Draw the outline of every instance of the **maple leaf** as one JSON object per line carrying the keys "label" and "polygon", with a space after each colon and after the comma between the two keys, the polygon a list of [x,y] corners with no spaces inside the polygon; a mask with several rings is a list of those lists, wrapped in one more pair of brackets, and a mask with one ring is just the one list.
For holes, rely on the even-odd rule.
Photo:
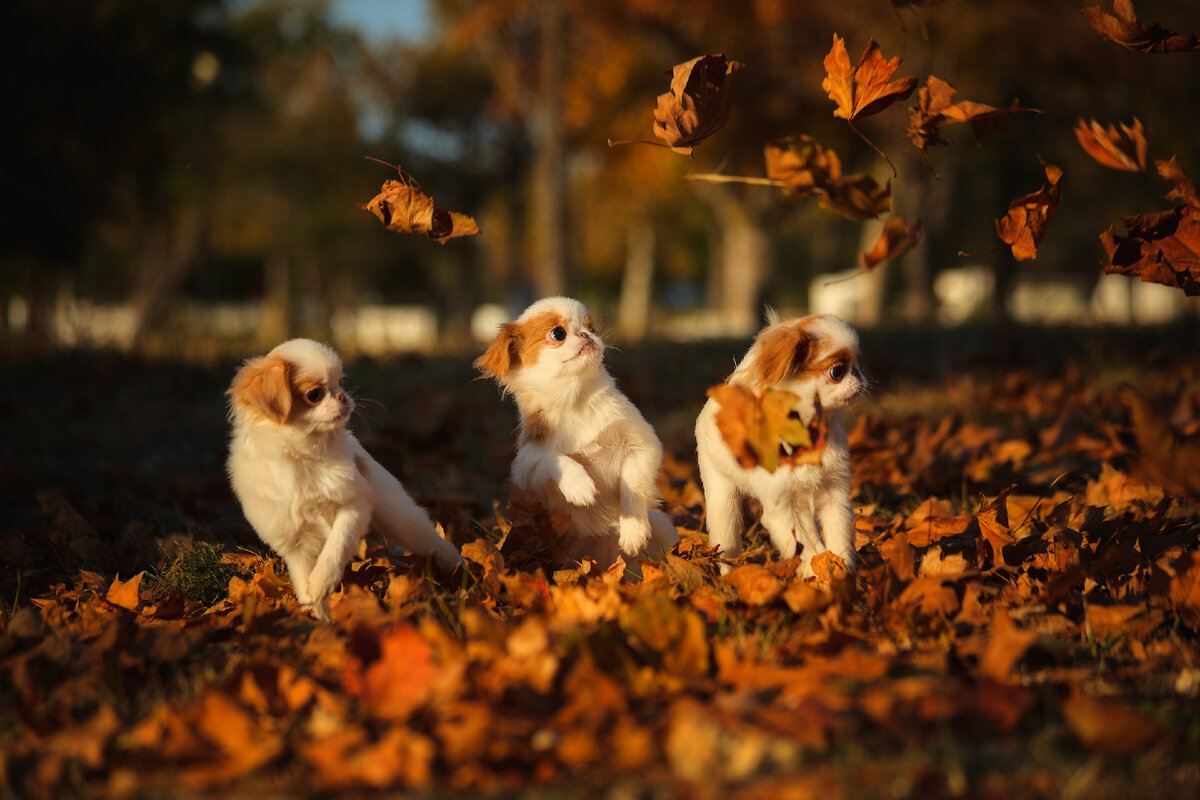
{"label": "maple leaf", "polygon": [[851,129],[889,163],[886,154],[854,127],[854,121],[862,117],[877,114],[896,102],[910,96],[918,82],[915,76],[892,81],[892,77],[901,62],[899,56],[886,61],[881,55],[878,46],[872,38],[857,63],[851,65],[843,39],[835,33],[831,49],[824,59],[826,75],[822,82],[822,88],[836,105],[834,115],[846,119]]}
{"label": "maple leaf", "polygon": [[918,92],[918,104],[910,108],[910,120],[907,132],[914,147],[924,152],[932,145],[947,143],[940,137],[940,126],[944,123],[970,123],[977,140],[981,140],[987,133],[1004,127],[1004,118],[1019,111],[1037,111],[1033,109],[1021,108],[1015,100],[1007,109],[970,101],[952,102],[957,91],[952,84],[931,74],[926,80],[926,84]]}
{"label": "maple leaf", "polygon": [[900,217],[893,217],[885,223],[872,247],[862,255],[863,269],[870,270],[886,261],[892,260],[918,244],[923,239],[923,226],[919,223],[911,226]]}
{"label": "maple leaf", "polygon": [[413,180],[397,167],[401,180],[389,179],[384,182],[379,193],[366,204],[359,204],[359,208],[369,211],[377,216],[387,230],[398,233],[410,233],[425,234],[432,240],[442,243],[454,238],[479,234],[479,228],[475,220],[470,216],[437,208],[432,198],[424,194]]}
{"label": "maple leaf", "polygon": [[729,77],[744,66],[741,62],[726,60],[722,54],[700,56],[675,66],[671,70],[672,79],[670,91],[658,96],[655,112],[654,135],[676,152],[690,156],[694,146],[715,133],[724,126],[732,110],[732,91]]}
{"label": "maple leaf", "polygon": [[1061,169],[1039,158],[1050,185],[1011,202],[1006,216],[995,221],[998,237],[1011,247],[1014,258],[1018,260],[1036,259],[1037,250],[1044,238],[1047,227],[1054,216],[1061,198],[1060,184],[1062,176]]}
{"label": "maple leaf", "polygon": [[1155,160],[1156,169],[1161,177],[1174,183],[1174,188],[1164,197],[1169,200],[1178,200],[1187,208],[1200,212],[1200,196],[1195,183],[1182,168],[1177,156],[1173,156],[1169,161]]}
{"label": "maple leaf", "polygon": [[136,609],[140,603],[139,590],[141,580],[146,572],[142,571],[125,581],[121,581],[118,576],[112,583],[108,590],[105,598],[108,602],[131,611]]}
{"label": "maple leaf", "polygon": [[878,46],[872,38],[857,63],[851,66],[843,39],[834,33],[832,48],[823,61],[827,74],[821,87],[836,104],[835,116],[851,120],[879,113],[892,104],[909,96],[918,83],[914,76],[894,81],[891,78],[901,62],[899,56],[886,61],[881,55]]}
{"label": "maple leaf", "polygon": [[1104,39],[1117,43],[1131,50],[1149,54],[1200,50],[1200,35],[1176,33],[1156,23],[1144,25],[1137,21],[1132,0],[1114,0],[1113,9],[1115,15],[1104,11],[1100,5],[1085,5],[1081,10],[1094,30]]}
{"label": "maple leaf", "polygon": [[748,468],[759,466],[771,473],[781,466],[819,463],[825,444],[826,429],[818,407],[813,411],[811,421],[805,423],[796,407],[804,404],[802,398],[782,390],[768,389],[760,397],[747,387],[736,384],[723,384],[709,389],[708,395],[716,400],[720,406],[716,416],[717,425],[724,441],[741,465]]}
{"label": "maple leaf", "polygon": [[1098,162],[1113,169],[1131,172],[1140,172],[1145,169],[1147,145],[1140,121],[1135,116],[1131,127],[1121,123],[1119,132],[1113,124],[1104,129],[1094,119],[1089,123],[1080,118],[1075,131],[1076,136],[1082,148]]}

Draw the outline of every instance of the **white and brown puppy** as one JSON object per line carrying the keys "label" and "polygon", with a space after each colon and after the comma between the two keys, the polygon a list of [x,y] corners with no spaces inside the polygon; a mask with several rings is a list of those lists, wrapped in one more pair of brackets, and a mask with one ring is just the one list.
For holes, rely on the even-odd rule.
{"label": "white and brown puppy", "polygon": [[802,545],[801,577],[812,576],[811,559],[826,549],[841,557],[852,572],[857,567],[851,501],[851,464],[843,422],[843,409],[864,389],[864,380],[858,366],[859,341],[856,332],[837,317],[821,315],[779,321],[772,315],[726,383],[743,385],[760,394],[768,388],[790,391],[800,398],[795,411],[805,424],[812,420],[818,401],[829,435],[819,464],[782,466],[772,473],[760,467],[741,467],[722,438],[715,419],[720,404],[710,398],[698,417],[696,429],[699,468],[704,490],[709,541],[728,558],[742,552],[742,497],[755,497],[762,505],[762,523],[782,558],[791,558]]}
{"label": "white and brown puppy", "polygon": [[572,524],[559,544],[561,561],[566,565],[589,555],[606,568],[623,552],[627,558],[643,552],[658,558],[675,544],[678,534],[670,519],[656,508],[660,500],[656,482],[662,459],[661,441],[633,404],[619,391],[603,364],[604,344],[585,305],[573,299],[552,296],[532,304],[516,321],[505,323],[485,354],[475,361],[476,366],[499,383],[504,393],[515,396],[520,418],[520,436],[510,476],[517,487],[534,491],[550,513],[570,515]]}
{"label": "white and brown puppy", "polygon": [[455,547],[439,535],[426,512],[414,502],[397,479],[373,459],[345,427],[355,403],[342,387],[342,363],[336,352],[324,345],[305,338],[282,343],[265,356],[249,359],[241,366],[228,391],[233,429],[227,470],[244,514],[261,539],[285,560],[298,600],[319,619],[329,620],[328,598],[342,578],[343,572],[371,523],[389,540],[419,555],[434,555],[442,566],[450,570],[462,561]]}

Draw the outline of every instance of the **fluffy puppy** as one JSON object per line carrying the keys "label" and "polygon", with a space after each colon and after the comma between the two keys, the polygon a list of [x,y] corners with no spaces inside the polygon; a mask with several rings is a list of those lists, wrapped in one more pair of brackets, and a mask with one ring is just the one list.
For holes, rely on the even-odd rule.
{"label": "fluffy puppy", "polygon": [[265,356],[249,359],[241,366],[228,391],[233,428],[227,471],[245,516],[261,539],[285,560],[298,600],[320,620],[329,620],[328,600],[371,522],[388,540],[420,555],[434,555],[442,566],[450,570],[462,561],[455,547],[439,535],[426,512],[414,503],[399,481],[370,456],[345,427],[355,402],[342,388],[342,362],[331,348],[308,339],[293,339],[278,346]]}
{"label": "fluffy puppy", "polygon": [[475,366],[498,382],[504,393],[514,395],[520,416],[520,435],[510,477],[516,487],[534,491],[551,514],[569,514],[572,524],[558,545],[564,565],[590,554],[602,567],[611,564],[621,552],[630,557],[645,551],[657,558],[677,541],[677,531],[668,517],[656,508],[660,500],[656,483],[663,447],[649,424],[616,386],[603,364],[604,344],[585,305],[573,299],[550,296],[533,304],[515,321],[504,324],[486,352],[476,360]]}
{"label": "fluffy puppy", "polygon": [[756,497],[762,505],[762,523],[782,558],[793,557],[801,545],[803,560],[798,572],[803,577],[812,576],[811,559],[826,549],[841,557],[852,572],[857,565],[850,497],[851,464],[843,422],[843,410],[865,387],[858,365],[858,337],[854,330],[834,316],[820,315],[779,321],[772,312],[765,327],[725,383],[745,385],[758,394],[770,388],[790,391],[800,398],[794,410],[806,425],[820,407],[829,435],[819,464],[782,466],[771,474],[759,466],[747,469],[739,464],[719,433],[716,418],[720,405],[710,397],[697,419],[696,432],[699,468],[705,496],[710,545],[719,546],[726,557],[734,557],[742,550],[742,497]]}

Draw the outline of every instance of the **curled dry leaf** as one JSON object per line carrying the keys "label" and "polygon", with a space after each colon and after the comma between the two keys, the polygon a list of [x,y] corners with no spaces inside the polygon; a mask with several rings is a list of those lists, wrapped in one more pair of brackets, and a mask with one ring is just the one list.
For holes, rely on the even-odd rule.
{"label": "curled dry leaf", "polygon": [[767,179],[787,191],[801,196],[816,195],[822,206],[856,221],[877,217],[891,209],[891,183],[881,187],[871,176],[860,174],[844,176],[840,160],[835,151],[825,148],[808,135],[769,141],[764,149]]}
{"label": "curled dry leaf", "polygon": [[1014,257],[1018,260],[1029,260],[1037,257],[1037,250],[1044,238],[1047,227],[1055,214],[1061,198],[1060,184],[1062,176],[1061,169],[1044,161],[1039,158],[1050,185],[1013,201],[1006,216],[996,221],[996,230],[1000,239],[1010,246]]}
{"label": "curled dry leaf", "polygon": [[884,225],[872,247],[861,256],[864,269],[870,270],[882,263],[894,259],[918,244],[923,239],[923,226],[919,223],[911,226],[900,217],[892,217]]}
{"label": "curled dry leaf", "polygon": [[825,445],[826,428],[818,406],[807,423],[802,420],[799,407],[812,405],[791,392],[769,389],[760,397],[747,387],[736,384],[724,384],[711,388],[707,393],[721,405],[715,419],[724,441],[741,465],[748,468],[759,466],[771,473],[781,466],[818,463]]}
{"label": "curled dry leaf", "polygon": [[932,145],[945,143],[940,134],[940,126],[944,123],[969,123],[978,141],[990,131],[1004,128],[1004,118],[1019,111],[1036,111],[1019,107],[1015,100],[1007,109],[969,101],[952,102],[957,90],[948,82],[931,75],[926,80],[926,84],[918,92],[918,104],[911,107],[908,134],[914,147],[924,152]]}
{"label": "curled dry leaf", "polygon": [[386,229],[393,232],[425,234],[432,240],[443,243],[453,238],[478,234],[480,230],[475,220],[470,216],[437,208],[432,198],[424,194],[416,184],[401,171],[401,180],[390,179],[384,182],[379,193],[366,204],[359,204],[360,208],[370,211],[378,217]]}
{"label": "curled dry leaf", "polygon": [[732,110],[730,76],[744,65],[739,62],[728,60],[721,54],[702,56],[672,67],[672,79],[670,91],[659,96],[655,112],[654,135],[676,152],[690,156],[694,146],[715,133],[725,124]]}
{"label": "curled dry leaf", "polygon": [[1099,236],[1110,261],[1103,268],[1109,273],[1137,276],[1144,282],[1151,282],[1182,289],[1189,296],[1200,295],[1200,196],[1193,181],[1182,168],[1175,156],[1170,161],[1155,161],[1159,175],[1175,185],[1165,198],[1181,201],[1181,205],[1167,211],[1124,217],[1122,223],[1128,235],[1117,235],[1115,224]]}
{"label": "curled dry leaf", "polygon": [[1113,0],[1113,14],[1108,13],[1099,5],[1084,6],[1081,10],[1094,30],[1104,39],[1114,42],[1132,50],[1144,53],[1164,53],[1200,50],[1200,35],[1195,33],[1181,34],[1168,29],[1156,23],[1145,25],[1138,22],[1132,0]]}
{"label": "curled dry leaf", "polygon": [[1093,119],[1090,123],[1080,119],[1074,131],[1082,148],[1094,159],[1101,164],[1114,169],[1131,172],[1140,172],[1145,169],[1147,146],[1142,125],[1135,116],[1132,126],[1120,123],[1120,132],[1114,125],[1109,125],[1106,129]]}

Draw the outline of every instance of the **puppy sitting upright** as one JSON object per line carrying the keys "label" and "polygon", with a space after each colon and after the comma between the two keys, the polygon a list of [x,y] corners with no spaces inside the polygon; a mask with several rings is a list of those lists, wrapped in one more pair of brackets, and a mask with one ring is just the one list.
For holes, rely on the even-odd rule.
{"label": "puppy sitting upright", "polygon": [[398,480],[373,459],[345,427],[355,402],[342,388],[342,363],[333,349],[308,339],[294,339],[277,346],[266,356],[246,360],[229,387],[233,433],[227,466],[232,486],[246,517],[261,539],[284,558],[299,602],[320,619],[329,620],[328,597],[336,587],[371,522],[389,540],[419,555],[434,555],[442,566],[450,570],[462,561],[453,545],[440,537],[426,512],[414,503]]}
{"label": "puppy sitting upright", "polygon": [[504,324],[486,352],[474,364],[516,398],[520,419],[519,445],[511,470],[513,484],[536,493],[549,513],[570,515],[572,522],[558,548],[564,566],[590,554],[603,568],[615,561],[619,551],[630,557],[647,549],[656,557],[670,549],[678,538],[670,518],[655,508],[659,501],[656,481],[662,458],[662,447],[650,424],[618,389],[603,365],[604,345],[584,304],[570,298],[552,297],[535,302],[516,321]]}
{"label": "puppy sitting upright", "polygon": [[812,576],[811,561],[816,554],[827,550],[841,557],[852,572],[857,567],[851,501],[851,464],[843,422],[843,410],[865,387],[858,365],[858,338],[856,332],[836,317],[824,315],[779,321],[770,313],[767,323],[726,383],[744,385],[759,395],[769,388],[790,391],[799,397],[794,412],[808,425],[819,408],[827,427],[827,441],[818,464],[796,464],[769,472],[759,466],[747,468],[738,463],[720,434],[716,419],[720,405],[711,397],[700,413],[696,427],[699,468],[706,502],[709,542],[730,558],[741,552],[742,515],[741,500],[746,495],[762,502],[762,523],[782,558],[792,558],[801,544],[803,561],[797,573],[804,577]]}

